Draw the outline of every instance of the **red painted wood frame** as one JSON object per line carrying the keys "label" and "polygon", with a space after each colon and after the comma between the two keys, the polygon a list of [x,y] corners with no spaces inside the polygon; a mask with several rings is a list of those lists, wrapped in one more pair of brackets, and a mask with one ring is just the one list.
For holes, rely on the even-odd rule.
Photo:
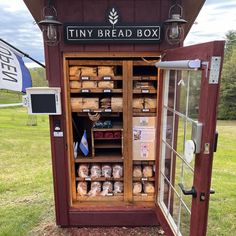
{"label": "red painted wood frame", "polygon": [[[196,155],[194,173],[194,180],[193,185],[197,191],[197,197],[192,199],[191,219],[190,228],[190,236],[204,236],[207,232],[207,226],[208,212],[210,193],[213,157],[217,115],[217,109],[219,93],[220,83],[216,84],[209,84],[210,68],[210,64],[212,56],[218,56],[222,57],[220,73],[222,69],[222,65],[224,49],[224,41],[215,41],[213,42],[186,47],[166,51],[166,57],[163,59],[168,61],[179,60],[191,60],[198,59],[210,63],[202,69],[202,75],[200,92],[199,111],[199,122],[203,123],[203,130],[201,148],[201,153]],[[157,207],[156,213],[159,220],[167,235],[174,235],[170,225],[159,207]],[[208,143],[210,146],[209,154],[204,154],[204,145]],[[205,194],[205,201],[200,200],[200,193]],[[162,111],[159,110],[158,118],[162,116]],[[160,141],[160,133],[158,133]]]}

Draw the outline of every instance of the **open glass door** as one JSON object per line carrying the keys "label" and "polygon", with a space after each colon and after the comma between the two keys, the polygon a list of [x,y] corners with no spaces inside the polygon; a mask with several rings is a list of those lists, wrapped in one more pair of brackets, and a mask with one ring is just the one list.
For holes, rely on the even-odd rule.
{"label": "open glass door", "polygon": [[167,60],[156,64],[162,71],[162,94],[160,98],[162,106],[159,112],[161,119],[160,137],[159,163],[158,167],[159,171],[157,202],[157,215],[167,235],[197,235],[202,236],[206,235],[208,210],[212,167],[212,161],[215,144],[216,113],[219,88],[219,78],[222,65],[222,61],[224,42],[214,42],[210,43],[167,51]]}

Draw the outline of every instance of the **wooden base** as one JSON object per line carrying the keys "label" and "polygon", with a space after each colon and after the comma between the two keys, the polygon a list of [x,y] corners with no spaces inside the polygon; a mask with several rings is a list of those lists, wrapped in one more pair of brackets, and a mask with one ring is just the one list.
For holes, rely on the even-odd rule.
{"label": "wooden base", "polygon": [[74,207],[69,209],[69,225],[65,225],[65,227],[74,226],[85,227],[90,226],[88,227],[95,226],[129,226],[133,227],[138,226],[156,226],[160,225],[156,217],[154,204],[145,204],[145,206],[141,204],[131,205],[123,205],[110,204],[106,204],[101,202],[100,206],[96,206],[94,207],[90,204],[85,205],[83,204],[73,205]]}

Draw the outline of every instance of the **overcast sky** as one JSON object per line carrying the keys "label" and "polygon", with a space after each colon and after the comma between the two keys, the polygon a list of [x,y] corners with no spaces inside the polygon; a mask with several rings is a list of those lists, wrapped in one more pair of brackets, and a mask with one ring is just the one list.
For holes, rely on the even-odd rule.
{"label": "overcast sky", "polygon": [[[10,43],[37,60],[44,62],[44,53],[41,33],[37,25],[34,24],[34,20],[24,4],[23,0],[0,0],[0,38]],[[230,30],[236,30],[236,0],[207,0],[201,11],[197,19],[185,41],[185,45],[195,44],[198,43],[215,40],[220,40],[225,38],[225,34]]]}

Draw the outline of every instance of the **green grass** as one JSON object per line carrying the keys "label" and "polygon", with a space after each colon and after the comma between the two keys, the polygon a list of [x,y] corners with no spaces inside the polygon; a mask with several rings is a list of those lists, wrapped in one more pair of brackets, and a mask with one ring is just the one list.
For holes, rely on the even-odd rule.
{"label": "green grass", "polygon": [[0,164],[1,168],[0,175],[0,235],[14,236],[15,235],[24,235],[47,215],[52,203],[52,186],[51,171],[50,146],[47,116],[37,117],[37,126],[27,126],[28,116],[24,108],[6,108],[0,110],[0,158]]}
{"label": "green grass", "polygon": [[22,101],[22,94],[19,92],[10,91],[6,90],[0,90],[0,104],[18,103],[21,103]]}
{"label": "green grass", "polygon": [[[0,195],[0,236],[21,236],[29,234],[31,230],[36,228],[44,222],[48,220],[54,221],[54,208],[52,178],[51,167],[51,157],[48,123],[48,116],[37,116],[37,126],[26,126],[29,118],[24,108],[5,108],[0,110]],[[209,215],[208,235],[212,236],[218,235],[231,236],[235,235],[236,229],[236,130],[236,121],[232,122],[221,122],[218,123],[219,138],[218,149],[214,159],[212,186],[215,190],[216,194],[211,196]]]}

